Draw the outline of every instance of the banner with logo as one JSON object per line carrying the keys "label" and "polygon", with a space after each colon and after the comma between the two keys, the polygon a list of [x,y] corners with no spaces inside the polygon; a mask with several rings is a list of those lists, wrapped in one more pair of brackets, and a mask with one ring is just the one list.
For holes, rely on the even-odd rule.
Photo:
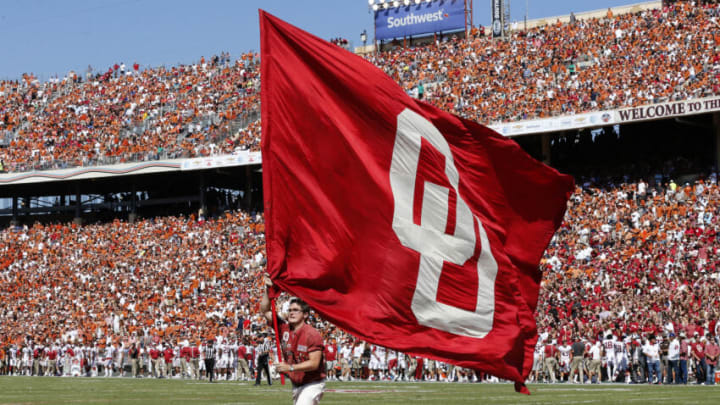
{"label": "banner with logo", "polygon": [[424,1],[419,4],[413,4],[409,6],[394,7],[375,11],[375,36],[377,40],[382,40],[442,32],[461,30],[465,28],[465,0],[435,0],[429,3]]}
{"label": "banner with logo", "polygon": [[616,119],[613,111],[600,112],[579,114],[570,116],[562,116],[550,118],[520,121],[489,125],[490,128],[505,136],[513,136],[535,134],[561,131],[585,128],[596,128],[611,125],[618,123]]}
{"label": "banner with logo", "polygon": [[533,313],[537,305],[541,275],[538,266],[542,253],[562,220],[568,198],[574,189],[573,179],[531,158],[517,144],[476,123],[459,118],[413,98],[381,70],[364,59],[261,11],[262,148],[268,272],[276,287],[303,299],[327,320],[363,340],[410,354],[479,370],[516,382],[516,389],[527,392],[523,384],[531,370],[537,334]]}
{"label": "banner with logo", "polygon": [[714,96],[706,98],[676,101],[647,105],[617,110],[614,112],[616,119],[619,123],[631,122],[662,119],[672,117],[701,114],[720,110],[720,97]]}
{"label": "banner with logo", "polygon": [[214,168],[239,166],[258,164],[262,163],[261,153],[259,152],[240,151],[231,155],[212,156],[188,159],[183,162],[182,165],[181,170],[198,170]]}
{"label": "banner with logo", "polygon": [[502,36],[503,32],[503,23],[502,19],[503,11],[503,0],[492,0],[492,37],[498,37]]}
{"label": "banner with logo", "polygon": [[667,102],[613,110],[601,111],[539,119],[510,122],[488,125],[494,130],[505,136],[514,136],[553,132],[586,128],[597,128],[605,126],[652,120],[657,120],[683,116],[695,115],[720,111],[720,97],[714,96],[705,98]]}

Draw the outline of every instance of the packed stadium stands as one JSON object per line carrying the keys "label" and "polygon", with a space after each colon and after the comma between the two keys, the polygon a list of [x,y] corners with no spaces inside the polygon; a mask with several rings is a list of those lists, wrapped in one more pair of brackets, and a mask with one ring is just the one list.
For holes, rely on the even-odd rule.
{"label": "packed stadium stands", "polygon": [[259,150],[259,61],[256,54],[248,53],[232,62],[227,53],[207,60],[201,58],[196,64],[122,71],[117,65],[103,74],[89,75],[84,79],[72,72],[62,79],[41,83],[31,74],[25,74],[21,80],[0,82],[0,146],[0,158],[4,171],[15,172],[150,160],[230,154],[239,149]]}
{"label": "packed stadium stands", "polygon": [[[208,338],[229,341],[236,358],[251,354],[253,341],[271,330],[256,314],[264,262],[264,215],[230,210],[211,218],[177,216],[93,224],[40,224],[9,227],[0,234],[0,373],[35,373],[34,360],[47,362],[50,351],[67,361],[60,373],[71,375],[71,360],[78,359],[89,374],[106,347],[113,347],[112,364],[121,370],[128,361],[128,347],[142,341],[146,357],[150,346],[171,347],[171,363],[180,358],[180,347],[199,345]],[[709,347],[720,337],[720,256],[718,245],[720,190],[715,173],[685,183],[662,176],[605,184],[579,181],[564,221],[542,260],[543,281],[537,317],[540,336],[534,378],[540,379],[547,351],[561,363],[546,370],[545,381],[569,377],[569,358],[546,347],[564,348],[577,341],[588,347],[582,355],[589,373],[596,346],[603,359],[595,381],[654,382],[647,372],[648,354],[635,348],[648,346],[652,335],[661,340],[661,381],[683,382],[674,369],[671,346],[677,337],[694,382],[700,383],[706,364],[696,346]],[[447,41],[425,47],[395,50],[367,56],[408,90],[440,107],[485,123],[567,114],[720,94],[720,43],[719,6],[696,7],[681,2],[665,9],[548,26],[515,33],[507,42],[481,37]],[[33,75],[0,83],[0,157],[3,169],[10,172],[100,164],[233,153],[236,149],[260,150],[258,55],[246,54],[234,62],[225,54],[187,66],[125,69],[118,65],[101,74],[40,83]],[[395,353],[397,372],[359,360],[376,356],[375,348],[353,349],[362,343],[326,324],[326,342],[337,342],[339,374],[347,378],[482,379],[486,377],[431,361],[417,361]],[[165,376],[198,376],[178,365]],[[242,355],[237,354],[243,338],[248,347]]]}
{"label": "packed stadium stands", "polygon": [[[176,346],[183,341],[199,342],[213,336],[234,336],[238,331],[271,333],[256,315],[264,258],[263,216],[230,211],[214,219],[198,220],[191,216],[148,219],[132,224],[120,221],[95,225],[39,225],[4,230],[0,235],[3,260],[0,264],[0,313],[5,321],[0,326],[1,346],[26,345],[31,341],[46,345],[95,342],[100,345],[123,344],[133,334],[147,335]],[[571,201],[566,219],[548,249],[542,264],[544,278],[537,318],[543,345],[576,341],[601,342],[609,335],[624,343],[640,342],[654,334],[668,344],[670,333],[699,341],[713,339],[720,334],[720,258],[716,242],[720,224],[716,211],[720,201],[720,189],[714,176],[689,184],[650,185],[643,181],[610,187],[579,186]],[[327,326],[328,338],[343,343],[352,337]],[[625,366],[616,369],[624,374],[634,359],[625,352]]]}
{"label": "packed stadium stands", "polygon": [[[397,49],[366,56],[385,71],[409,92],[442,108],[486,124],[625,107],[720,94],[720,53],[714,51],[720,44],[719,13],[717,5],[693,6],[685,1],[662,9],[549,25],[515,32],[505,41],[478,35],[465,40],[450,38],[432,45]],[[16,81],[0,81],[0,154],[3,170],[13,172],[136,161],[229,154],[238,149],[259,150],[259,65],[257,54],[244,54],[234,61],[225,53],[190,65],[138,69],[115,65],[99,75],[70,73],[64,78],[41,83],[31,73]]]}
{"label": "packed stadium stands", "polygon": [[488,124],[647,104],[679,99],[697,98],[719,92],[720,57],[713,51],[720,43],[719,11],[716,4],[697,8],[685,2],[664,9],[585,20],[578,20],[573,24],[558,23],[513,33],[507,41],[481,37],[468,40],[451,39],[433,46],[396,50],[368,57],[407,89],[443,109]]}
{"label": "packed stadium stands", "polygon": [[[677,184],[672,180],[665,184],[650,185],[643,180],[611,187],[584,186],[578,188],[571,200],[565,221],[551,243],[543,260],[544,277],[538,313],[539,326],[547,341],[568,342],[584,337],[592,342],[602,340],[608,335],[625,343],[640,342],[644,337],[655,335],[667,344],[669,334],[697,339],[714,339],[720,332],[720,259],[716,241],[719,228],[717,211],[720,195],[716,176],[693,183]],[[625,359],[628,368],[633,360],[631,356]]]}

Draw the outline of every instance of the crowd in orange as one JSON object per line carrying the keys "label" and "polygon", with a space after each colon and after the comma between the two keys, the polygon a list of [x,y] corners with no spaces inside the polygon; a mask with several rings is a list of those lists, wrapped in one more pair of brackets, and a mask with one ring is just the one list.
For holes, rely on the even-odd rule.
{"label": "crowd in orange", "polygon": [[89,72],[84,79],[72,71],[64,78],[41,83],[33,74],[25,74],[20,81],[0,81],[0,142],[6,145],[0,149],[0,165],[3,171],[14,172],[150,160],[229,154],[241,149],[259,150],[260,135],[259,116],[259,59],[257,54],[249,53],[232,62],[228,53],[208,59],[202,58],[195,64],[176,66],[126,70],[117,65],[106,73],[93,75]]}
{"label": "crowd in orange", "polygon": [[[426,46],[405,48],[369,55],[367,59],[383,69],[410,93],[448,111],[487,124],[603,110],[720,94],[720,8],[714,4],[696,6],[689,2],[679,2],[661,9],[561,23],[511,33],[507,40],[494,40],[474,30],[470,39],[448,39]],[[229,154],[239,149],[259,150],[259,55],[248,52],[234,61],[225,53],[190,65],[141,69],[115,65],[104,73],[84,78],[72,72],[62,79],[41,83],[31,73],[16,81],[0,81],[0,146],[0,169],[11,172],[173,158]]]}
{"label": "crowd in orange", "polygon": [[193,342],[235,333],[238,323],[253,318],[262,282],[257,276],[264,264],[264,222],[261,214],[253,216],[236,211],[211,220],[197,220],[193,217],[167,217],[143,220],[133,224],[117,220],[111,223],[80,226],[72,224],[9,228],[0,233],[0,311],[3,321],[0,325],[0,347],[19,344],[29,338],[36,342],[94,342],[100,345],[125,342],[133,333],[157,337],[167,342],[189,339]]}

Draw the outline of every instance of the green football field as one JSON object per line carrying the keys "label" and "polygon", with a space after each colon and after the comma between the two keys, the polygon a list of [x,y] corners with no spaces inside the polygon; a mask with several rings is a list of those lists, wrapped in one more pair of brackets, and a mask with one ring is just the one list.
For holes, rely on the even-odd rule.
{"label": "green football field", "polygon": [[[516,394],[511,384],[408,383],[332,382],[327,384],[327,389],[322,404],[476,404],[480,403],[509,404],[720,404],[720,386],[670,386],[598,385],[588,386],[561,384],[550,385],[540,384],[530,386],[531,396]],[[0,377],[0,404],[101,404],[112,403],[145,404],[157,403],[162,404],[184,403],[193,404],[276,404],[291,403],[290,387],[278,384],[256,387],[246,382],[223,382],[211,384],[202,381],[174,380],[80,378],[20,377]]]}

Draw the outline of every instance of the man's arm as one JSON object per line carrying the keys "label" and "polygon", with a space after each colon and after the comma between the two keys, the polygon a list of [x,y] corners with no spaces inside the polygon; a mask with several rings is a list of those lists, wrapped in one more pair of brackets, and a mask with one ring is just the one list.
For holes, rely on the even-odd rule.
{"label": "man's arm", "polygon": [[264,273],[263,278],[265,286],[261,300],[260,307],[260,313],[264,316],[268,323],[272,324],[273,321],[272,316],[271,305],[269,297],[267,293],[267,289],[273,285],[272,281],[267,273]]}
{"label": "man's arm", "polygon": [[309,352],[309,359],[305,361],[296,364],[290,365],[283,362],[277,364],[276,368],[278,372],[285,373],[291,371],[290,366],[295,371],[303,372],[314,371],[318,369],[320,365],[322,357],[322,351],[318,350]]}

